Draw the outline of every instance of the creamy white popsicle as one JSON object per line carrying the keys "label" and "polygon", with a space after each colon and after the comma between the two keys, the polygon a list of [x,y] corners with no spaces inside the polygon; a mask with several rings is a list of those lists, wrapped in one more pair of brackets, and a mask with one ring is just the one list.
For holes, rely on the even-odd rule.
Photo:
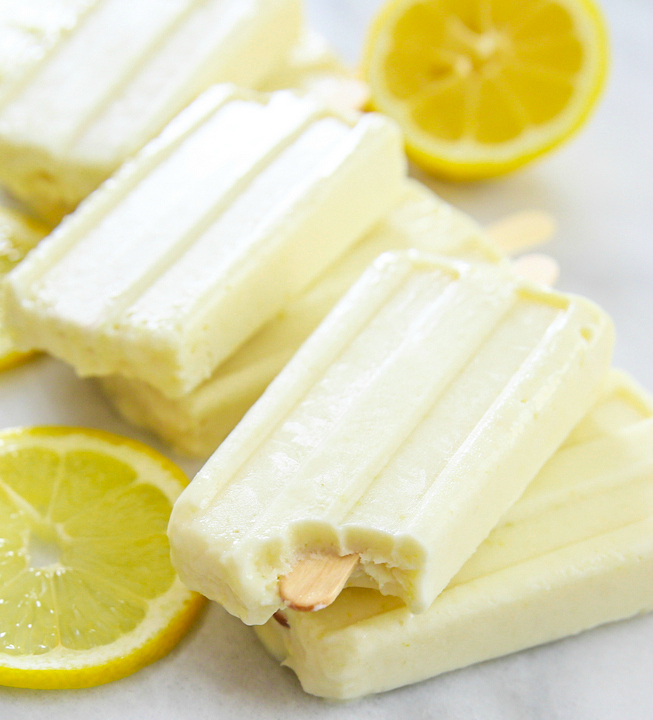
{"label": "creamy white popsicle", "polygon": [[288,610],[276,619],[257,629],[257,634],[269,651],[297,674],[306,692],[330,698],[352,698],[417,682],[435,675],[580,632],[595,626],[653,610],[653,401],[623,374],[614,372],[597,406],[589,413],[468,562],[424,614],[414,615],[398,600],[367,589],[347,588],[330,607],[317,613],[300,613]]}
{"label": "creamy white popsicle", "polygon": [[282,606],[278,579],[311,554],[361,557],[349,583],[371,587],[400,598],[416,613],[427,609],[593,403],[610,362],[613,334],[610,319],[590,301],[538,287],[513,277],[509,268],[450,262],[413,251],[381,256],[321,324],[182,494],[172,513],[169,529],[173,562],[183,581],[250,624],[261,624]]}
{"label": "creamy white popsicle", "polygon": [[[49,228],[41,223],[14,209],[0,206],[0,285],[7,273],[17,265],[26,255],[49,232]],[[0,302],[0,370],[25,359],[25,355],[18,351],[6,327],[3,306]]]}
{"label": "creamy white popsicle", "polygon": [[210,376],[215,368],[304,289],[379,220],[401,192],[406,172],[400,132],[392,122],[377,114],[343,116],[287,91],[257,97],[229,86],[216,86],[193,103],[156,139],[80,207],[7,278],[7,307],[17,343],[25,349],[42,349],[69,362],[82,376],[115,374],[142,379],[169,396],[181,396]]}
{"label": "creamy white popsicle", "polygon": [[210,85],[223,81],[255,88],[282,66],[301,32],[302,9],[300,0],[69,0],[4,0],[0,8],[0,182],[46,217],[54,221],[71,210],[122,163],[150,140],[183,108]]}
{"label": "creamy white popsicle", "polygon": [[305,340],[373,260],[385,251],[412,248],[471,261],[498,262],[502,255],[472,219],[443,201],[420,183],[410,179],[406,184],[397,207],[332,267],[328,268],[317,281],[220,366],[208,380],[183,397],[174,399],[168,398],[146,383],[117,376],[102,379],[102,388],[109,399],[129,422],[152,430],[183,453],[206,458],[213,452]]}

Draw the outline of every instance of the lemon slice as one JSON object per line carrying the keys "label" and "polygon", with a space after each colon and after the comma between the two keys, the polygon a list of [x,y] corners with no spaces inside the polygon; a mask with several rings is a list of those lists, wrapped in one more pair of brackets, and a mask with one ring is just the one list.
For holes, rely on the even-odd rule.
{"label": "lemon slice", "polygon": [[100,431],[72,428],[31,428],[0,432],[0,684],[36,688],[75,688],[102,684],[122,677],[165,655],[185,633],[204,603],[204,598],[184,588],[171,566],[166,529],[173,502],[187,483],[181,470],[145,445]]}
{"label": "lemon slice", "polygon": [[[10,208],[0,206],[0,283],[5,275],[22,260],[29,250],[33,248],[49,231],[46,226]],[[26,360],[35,353],[22,353],[16,349],[5,327],[1,304],[0,307],[0,370],[6,369]]]}
{"label": "lemon slice", "polygon": [[373,108],[394,117],[405,130],[408,154],[425,169],[453,179],[475,179],[505,173],[529,161],[562,142],[582,125],[597,101],[606,77],[608,50],[607,35],[601,15],[591,0],[393,0],[383,8],[369,32],[363,66],[370,86]]}

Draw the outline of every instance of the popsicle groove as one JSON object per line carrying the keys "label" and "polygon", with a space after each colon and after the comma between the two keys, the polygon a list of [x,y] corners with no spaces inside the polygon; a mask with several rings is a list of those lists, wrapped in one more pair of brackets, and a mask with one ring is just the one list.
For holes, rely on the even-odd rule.
{"label": "popsicle groove", "polygon": [[[122,72],[118,75],[110,86],[104,86],[101,93],[97,94],[93,104],[89,104],[87,111],[75,119],[75,123],[71,124],[66,144],[64,148],[65,152],[70,152],[78,144],[81,139],[102,116],[117,98],[124,95],[126,90],[134,81],[134,76],[146,67],[171,37],[179,31],[179,27],[197,8],[198,0],[181,0],[178,11],[170,14],[166,24],[161,25],[159,30],[145,46],[141,44],[136,55],[128,59]],[[145,13],[151,18],[160,16],[157,8],[157,12],[150,11]],[[155,0],[155,5],[160,6],[159,0]]]}
{"label": "popsicle groove", "polygon": [[[350,367],[345,356],[358,337],[351,332],[347,337],[343,337],[329,357],[324,359],[322,367],[314,369],[315,375],[323,380],[330,365],[337,365],[345,371]],[[265,465],[268,460],[275,462],[276,458],[266,447],[270,436],[284,429],[281,424],[267,430],[266,435],[261,437],[258,444],[246,458],[242,458],[242,462],[252,461],[263,463],[260,472],[265,473]],[[282,485],[277,483],[280,475],[276,473],[269,477],[263,490],[264,494],[258,498],[257,508],[262,511],[283,489]],[[218,512],[218,505],[222,514],[232,498],[232,494],[236,495],[234,500],[237,504],[237,490],[231,484],[224,486],[212,495],[210,502],[212,510]],[[411,278],[398,276],[397,281],[392,287],[396,302],[405,304],[411,300],[408,290]],[[331,416],[331,426],[335,424],[353,401],[355,396],[348,392],[342,392],[341,399],[345,404],[344,409],[331,402],[328,410]],[[365,315],[360,320],[371,325],[378,321],[380,315],[387,311],[387,296],[384,292],[371,313]],[[297,412],[309,391],[309,385],[297,395],[287,395],[289,401],[288,414]],[[395,333],[387,344],[389,351],[395,350],[395,341],[400,342],[400,334]],[[298,457],[294,462],[294,467],[298,469],[300,461]],[[352,387],[351,390],[361,392],[361,388]]]}
{"label": "popsicle groove", "polygon": [[[193,57],[195,63],[208,65],[211,56],[224,38],[240,23],[251,9],[251,0],[246,4],[239,2],[239,7],[246,12],[231,18],[231,24],[225,25],[225,16],[229,16],[229,5],[222,0],[203,1],[193,7],[177,25],[175,33],[170,34],[145,64],[137,68],[121,93],[113,97],[101,115],[77,137],[71,150],[74,157],[85,158],[93,157],[100,162],[111,162],[112,153],[128,155],[134,152],[140,144],[133,136],[135,130],[143,142],[156,134],[175,113],[175,94],[182,86],[187,97],[184,105],[191,101],[201,89],[186,67],[177,61],[180,56]],[[141,108],[137,118],[132,109],[140,106],[144,95],[152,93],[152,88],[156,88],[155,101],[148,107]],[[232,77],[226,78],[214,77],[216,82],[226,79],[236,82],[237,78]],[[204,31],[206,27],[213,27],[213,32],[209,37]],[[292,33],[290,21],[287,32]],[[236,83],[250,86],[247,82]]]}
{"label": "popsicle groove", "polygon": [[[297,492],[301,492],[300,487],[306,486],[308,476],[314,476],[314,472],[309,469],[304,469],[300,477],[298,475],[298,488],[287,489],[273,506],[270,506],[268,500],[263,500],[260,506],[269,508],[269,510],[257,525],[257,527],[266,523],[268,515],[274,514],[277,505],[282,506],[291,497]],[[536,328],[534,333],[539,339],[543,330],[548,327],[552,319],[545,307],[543,310],[545,317],[537,325],[535,317],[529,317],[522,329],[523,332],[527,332],[530,326],[531,329]],[[489,326],[488,330],[483,329],[483,334],[497,333],[497,325],[504,321],[514,310],[514,300],[511,305],[500,307],[499,312],[494,318],[494,325]],[[336,440],[330,442],[328,436],[321,439],[321,446],[313,450],[313,456],[320,452],[325,456],[330,454],[329,448],[339,447],[341,443]],[[427,305],[427,314],[433,314],[441,313],[444,311],[439,303],[446,303],[447,297],[446,293],[435,302]],[[329,517],[333,520],[339,520],[344,523],[350,520],[348,516],[349,510],[346,508],[335,510]],[[425,409],[418,412],[413,425],[416,425],[423,420],[424,415],[429,413],[432,403],[425,402]],[[401,474],[390,471],[388,474],[392,478],[389,482],[388,486],[379,491],[379,495],[385,495],[386,491],[391,491],[391,486]],[[478,337],[471,346],[470,355],[477,355],[480,347],[484,341],[486,337]],[[343,398],[350,404],[354,402],[355,398],[351,390],[345,386],[342,392]],[[333,363],[341,362],[344,367],[354,367],[354,363],[347,358],[341,358],[338,360]],[[442,340],[443,328],[436,325],[433,331],[433,336]],[[440,463],[442,455],[434,452],[434,456],[430,458],[429,463]],[[383,360],[379,366],[374,370],[377,375],[381,374],[385,367],[387,360]],[[442,381],[441,389],[435,391],[444,394],[451,380]],[[406,441],[407,444],[410,440],[410,433],[392,431],[396,437],[403,438],[406,433],[409,437]],[[342,474],[348,477],[352,477],[352,467],[351,463],[347,463],[347,472]],[[486,358],[482,356],[474,361],[476,366],[482,366]],[[501,339],[497,339],[495,344],[499,346],[499,349],[504,349],[503,335]],[[391,337],[387,343],[388,347],[394,349],[397,344]],[[340,415],[333,418],[334,425],[343,421],[344,416]],[[402,298],[406,291],[404,289],[396,291],[396,297]],[[410,310],[406,307],[402,307],[396,312],[410,314]],[[402,328],[401,332],[409,335],[413,332],[411,328]],[[461,358],[453,357],[451,361],[452,366],[456,366]],[[361,347],[365,346],[368,336],[364,336],[360,341]],[[374,471],[370,470],[369,473],[372,482],[376,481]],[[517,369],[517,366],[511,365],[507,375],[508,377],[512,371]],[[393,467],[389,457],[383,464],[383,466],[388,465]],[[437,284],[431,288],[435,296],[437,289]],[[478,317],[477,312],[469,310],[469,314]],[[355,432],[351,432],[349,427],[345,434],[355,435]],[[451,289],[457,292],[459,291],[456,283]],[[320,425],[319,432],[324,434],[325,428]],[[410,488],[406,487],[406,492],[412,493],[412,483]],[[428,278],[425,283],[433,283],[433,278]],[[449,301],[454,303],[457,301],[450,297]],[[322,381],[316,381],[316,387],[319,386]],[[479,303],[488,306],[482,299]],[[505,331],[510,334],[512,328],[509,328]],[[355,463],[355,452],[351,461]],[[461,431],[461,435],[465,436],[467,432]],[[302,448],[306,447],[305,443],[301,443]],[[437,472],[433,471],[433,476],[437,476]],[[357,502],[355,498],[351,502],[355,504]],[[293,426],[293,433],[298,432]],[[261,450],[260,452],[263,456],[265,451]],[[369,324],[373,327],[374,320]],[[373,391],[368,391],[368,394],[373,394]],[[256,527],[251,531],[256,533]],[[298,472],[300,468],[296,468],[295,472]],[[462,369],[461,374],[466,372]],[[443,342],[445,345],[451,343]],[[387,453],[391,453],[390,448]],[[222,503],[225,498],[221,498]],[[363,493],[367,492],[364,488]],[[422,434],[428,434],[426,431]],[[416,319],[415,323],[419,322]],[[266,472],[262,469],[261,472]],[[356,481],[352,480],[352,483]]]}
{"label": "popsicle groove", "polygon": [[[365,515],[352,511],[345,521],[352,524],[369,522],[375,502],[383,502],[383,497],[401,478],[402,486],[402,501],[396,512],[400,518],[415,513],[419,515],[418,508],[424,504],[429,489],[435,485],[447,467],[463,467],[469,454],[475,452],[472,437],[482,432],[484,424],[500,419],[499,408],[502,394],[514,378],[521,372],[533,346],[539,342],[555,317],[555,312],[545,306],[530,305],[514,299],[493,327],[490,335],[479,339],[471,359],[442,391],[417,429],[405,439],[400,456],[387,464],[373,491],[363,498],[361,504],[369,507]],[[474,383],[473,378],[482,374],[482,368],[493,363],[492,382]],[[414,467],[428,468],[429,482],[425,476],[415,477]],[[428,455],[416,455],[418,449],[428,447]],[[520,334],[519,346],[510,340]],[[395,532],[398,528],[388,525],[387,532]]]}
{"label": "popsicle groove", "polygon": [[219,367],[212,377],[188,395],[175,401],[167,399],[144,383],[115,376],[103,380],[103,387],[109,398],[131,422],[151,428],[183,452],[205,458],[210,455],[289,360],[302,343],[376,257],[387,251],[413,248],[467,260],[497,262],[501,256],[486,239],[477,225],[413,180],[406,182],[401,201],[385,220],[371,231],[335,265],[331,267],[302,295],[288,305],[285,311],[245,344]]}
{"label": "popsicle groove", "polygon": [[[96,7],[101,0],[73,0],[58,9],[51,7],[46,15],[42,15],[20,18],[20,6],[17,15],[12,22],[10,13],[13,8],[2,8],[2,13],[8,13],[5,22],[0,25],[0,49],[6,47],[12,51],[5,57],[0,57],[0,106],[10,102],[19,91],[21,86],[27,83],[39,72],[39,68],[48,60],[62,38],[79,26]],[[21,33],[24,40],[23,47],[24,51],[21,56],[9,38],[3,37],[8,30]],[[25,20],[38,31],[31,33],[25,25]]]}
{"label": "popsicle groove", "polygon": [[[352,451],[323,483],[330,493],[324,500],[307,498],[303,488],[310,487],[309,479],[319,477],[311,462],[320,464],[320,457],[333,457],[357,432],[345,416],[339,416],[336,421],[344,428],[335,439],[327,435],[300,468],[294,470],[293,481],[273,499],[261,502],[263,513],[246,534],[236,542],[246,542],[263,529],[283,532],[283,526],[294,527],[294,543],[301,546],[305,536],[311,535],[311,522],[323,516],[324,521],[342,528],[334,550],[341,552],[360,552],[365,545],[357,528],[375,526],[375,543],[380,544],[382,534],[387,533],[388,543],[397,549],[388,551],[397,557],[396,562],[406,569],[411,565],[409,557],[419,551],[401,540],[401,520],[412,515],[419,516],[420,495],[426,495],[428,488],[438,484],[443,468],[454,462],[458,468],[466,461],[456,455],[458,449],[449,447],[444,453],[438,434],[430,429],[427,418],[436,403],[441,407],[446,402],[443,398],[456,382],[464,378],[467,372],[478,373],[478,368],[491,363],[495,369],[493,381],[498,382],[496,360],[486,356],[483,347],[490,341],[493,347],[492,352],[504,352],[511,360],[504,369],[505,379],[509,381],[533,346],[546,332],[559,311],[545,306],[526,312],[527,301],[513,298],[508,306],[499,306],[499,313],[471,346],[471,369],[465,366],[455,378],[449,378],[420,408],[412,422],[400,429],[390,425],[394,439],[391,443],[380,434],[379,444],[383,450],[382,457],[367,459],[365,468],[357,468],[359,452]],[[465,405],[465,417],[450,420],[450,425],[458,430],[458,444],[464,441],[492,406],[495,396],[485,397],[481,386],[470,392],[474,406]],[[388,493],[396,493],[398,484],[402,487],[401,500],[395,507],[395,523],[379,524],[375,508],[383,506]],[[450,289],[448,303],[456,303],[452,296],[460,292],[459,283],[453,283],[438,302],[425,304],[427,317],[440,315]],[[430,445],[426,438],[431,437],[432,451],[429,457],[411,458],[409,448],[417,426],[424,442],[416,442],[417,448]],[[281,512],[284,505],[291,505],[302,497],[302,515],[294,518]],[[430,330],[445,346],[455,344],[446,340],[448,332],[436,323]],[[517,356],[507,340],[519,333],[522,346]],[[429,477],[415,478],[410,471],[410,467],[428,468]],[[408,338],[423,335],[425,330],[410,326],[404,330]],[[337,475],[347,479],[348,485],[334,491]],[[360,400],[345,386],[343,393],[352,404]],[[464,391],[448,403],[450,407],[466,400]],[[424,373],[407,370],[398,374],[424,378]],[[382,391],[368,385],[363,390],[372,397]],[[433,424],[437,431],[447,424],[438,416]],[[413,322],[413,326],[428,325],[418,314]],[[364,334],[360,339],[362,345],[374,343]],[[377,370],[378,375],[388,371],[382,361]],[[459,357],[451,357],[456,367],[462,363]],[[382,428],[391,421],[377,418]],[[470,310],[469,315],[478,318],[480,312]],[[225,507],[225,517],[236,509]],[[341,361],[348,366],[354,364],[345,357]],[[410,317],[409,306],[400,309]],[[364,554],[367,561],[378,559]],[[362,506],[366,509],[362,513],[356,509]],[[404,355],[415,355],[406,349]],[[420,479],[428,486],[422,488]],[[429,356],[425,347],[420,350]],[[515,327],[518,319],[523,324]],[[390,337],[389,346],[395,344]]]}
{"label": "popsicle groove", "polygon": [[[651,464],[647,473],[641,474],[627,482],[616,484],[611,490],[601,489],[596,493],[567,504],[544,509],[540,514],[520,523],[506,523],[496,529],[457,575],[453,578],[448,587],[453,587],[551,553],[587,540],[611,533],[644,521],[651,516],[653,509],[653,487],[651,483],[653,468]],[[529,531],[535,540],[528,540]]]}
{"label": "popsicle groove", "polygon": [[[334,364],[327,375],[316,381],[309,396],[298,404],[298,422],[291,414],[286,422],[292,425],[292,444],[301,451],[292,481],[270,504],[264,503],[265,511],[245,536],[247,540],[263,526],[272,527],[277,531],[297,521],[320,517],[337,524],[350,524],[348,514],[351,508],[376,480],[380,470],[388,465],[412,430],[421,423],[457,371],[475,352],[487,333],[491,332],[509,307],[509,296],[476,297],[467,305],[463,295],[464,281],[451,282],[442,290],[433,275],[425,274],[416,278],[392,298],[381,313]],[[395,399],[382,416],[375,415],[376,434],[373,452],[361,453],[359,445],[368,435],[367,410],[379,395]],[[312,405],[320,406],[321,388],[333,408],[339,396],[345,404],[343,411],[331,417],[330,429],[322,424],[313,431],[310,427]],[[429,341],[439,346],[456,348],[447,358],[441,371],[428,376],[425,365],[432,356]],[[473,332],[448,320],[452,307],[460,308],[466,316],[478,318]],[[319,477],[326,457],[330,458],[329,474],[321,481],[326,489],[324,497],[306,494],[306,487],[317,493],[314,479]],[[366,357],[366,348],[376,345],[392,322],[395,328],[383,341],[388,355],[380,347],[378,360]],[[291,500],[299,495],[303,500],[300,515],[294,516],[281,508],[299,507]],[[399,410],[407,397],[412,397],[410,414]],[[389,376],[402,378],[400,386],[388,387]],[[312,435],[319,438],[318,444],[305,456]],[[338,369],[353,380],[353,386],[338,376]],[[337,397],[328,390],[331,386],[339,388]],[[466,342],[455,342],[462,335]],[[269,526],[271,518],[276,516],[275,522]],[[359,378],[365,381],[358,387]]]}
{"label": "popsicle groove", "polygon": [[[170,263],[158,276],[130,305],[129,324],[147,323],[149,317],[157,317],[159,322],[166,321],[183,323],[191,306],[195,312],[207,303],[215,300],[215,283],[219,274],[242,266],[243,250],[247,246],[253,252],[275,235],[275,225],[292,214],[293,204],[297,199],[297,189],[307,184],[318,185],[323,164],[337,153],[350,129],[338,120],[316,114],[291,137],[286,138],[275,150],[275,155],[265,165],[250,173],[245,186],[239,188],[237,194],[230,197],[228,204],[214,213],[174,262]],[[178,290],[189,276],[193,277],[192,288],[183,299]],[[291,184],[282,190],[281,178]]]}
{"label": "popsicle groove", "polygon": [[[259,87],[285,60],[302,30],[301,0],[166,0],[102,0],[64,3],[50,0],[42,3],[25,2],[18,11],[0,9],[0,76],[7,78],[0,85],[0,169],[3,183],[18,197],[55,224],[158,133],[203,91],[218,83],[231,82],[250,88]],[[25,29],[21,32],[10,29],[12,21]],[[40,9],[39,18],[30,18]]]}
{"label": "popsicle groove", "polygon": [[[278,630],[273,622],[257,630],[262,641],[277,658],[296,671],[306,691],[327,697],[348,698],[385,690],[597,626],[652,609],[653,529],[653,425],[639,413],[650,399],[622,374],[614,373],[600,401],[573,432],[580,438],[590,429],[589,438],[557,452],[532,484],[533,492],[546,498],[558,487],[571,486],[562,503],[543,504],[535,514],[520,511],[521,498],[424,615],[414,615],[398,601],[370,589],[346,588],[331,607],[313,615],[285,612],[286,629]],[[594,490],[577,497],[573,492],[578,474],[592,476],[597,455],[610,462],[618,479],[606,493],[602,479]],[[614,410],[617,426],[605,422],[606,407]],[[632,467],[649,467],[635,480]],[[520,520],[511,522],[513,512]],[[637,435],[643,442],[631,442]]]}
{"label": "popsicle groove", "polygon": [[[102,104],[116,92],[121,82],[129,82],[131,62],[137,62],[153,51],[158,37],[167,29],[173,33],[178,11],[188,6],[188,0],[174,0],[163,9],[159,0],[142,0],[136,5],[130,0],[112,0],[112,2],[98,2],[90,13],[86,13],[66,43],[60,43],[52,50],[49,60],[15,98],[2,108],[2,122],[16,129],[23,138],[36,137],[47,137],[47,147],[58,148],[57,153],[69,151],[79,133],[79,128],[91,121],[95,112],[101,111]],[[61,100],[46,113],[24,113],[23,104],[44,108],[55,89]],[[97,83],[97,72],[100,66],[108,74],[106,83]],[[76,68],[76,83],[65,82],[72,66]],[[158,5],[163,12],[148,12],[148,6]],[[89,59],[88,52],[90,39],[96,52]],[[113,32],[104,32],[104,27],[113,27]],[[116,54],[115,48],[120,47],[120,53]]]}
{"label": "popsicle groove", "polygon": [[[649,471],[653,472],[653,456],[640,458],[624,468],[621,459],[625,448],[637,457],[637,448],[645,448],[653,435],[653,417],[649,418],[612,432],[612,437],[595,439],[560,449],[526,490],[519,503],[506,514],[506,521],[520,522],[532,515],[536,515],[549,508],[564,504],[574,499],[580,500],[588,494],[603,491],[608,492],[618,485],[636,480]],[[580,466],[571,479],[570,468]]]}
{"label": "popsicle groove", "polygon": [[[277,577],[287,574],[304,553],[360,554],[361,560],[351,580],[400,597],[416,612],[422,612],[451,579],[593,401],[610,358],[612,331],[608,318],[588,302],[534,287],[513,277],[508,269],[449,263],[412,252],[380,258],[341,301],[195,479],[173,510],[170,527],[173,561],[185,582],[217,600],[247,622],[258,624],[278,609]],[[203,548],[192,559],[184,555],[185,543]],[[580,330],[589,325],[595,329],[591,343],[581,337]],[[467,371],[474,382],[455,384]],[[460,420],[463,431],[452,435]]]}
{"label": "popsicle groove", "polygon": [[[192,273],[185,265],[193,265],[194,256],[202,245],[212,245],[210,265],[203,265],[217,275],[221,269],[227,270],[230,264],[228,256],[229,251],[237,258],[250,234],[255,236],[256,228],[247,231],[242,227],[242,232],[235,238],[233,232],[221,231],[221,223],[240,201],[246,197],[256,180],[267,171],[274,171],[274,165],[281,160],[293,143],[299,143],[311,126],[316,127],[320,120],[314,117],[302,123],[275,145],[263,161],[247,169],[240,179],[201,216],[192,227],[187,228],[166,256],[152,269],[147,277],[140,277],[137,285],[123,294],[119,303],[112,304],[111,311],[104,317],[105,322],[118,321],[122,317],[122,324],[136,325],[140,322],[148,322],[146,317],[140,319],[139,315],[146,315],[149,304],[160,323],[163,316],[171,316],[183,323],[179,291],[182,279],[188,280]],[[200,283],[196,268],[193,274],[193,294],[199,294]],[[321,151],[326,154],[333,146],[327,146]],[[307,158],[316,159],[306,150]],[[249,217],[250,224],[258,216]],[[261,209],[265,209],[265,202],[261,201]],[[260,217],[259,224],[264,221]],[[154,295],[149,303],[150,295]]]}

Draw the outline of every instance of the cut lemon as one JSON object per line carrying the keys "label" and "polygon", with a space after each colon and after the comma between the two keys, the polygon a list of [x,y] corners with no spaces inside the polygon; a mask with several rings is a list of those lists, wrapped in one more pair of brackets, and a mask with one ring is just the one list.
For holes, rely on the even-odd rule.
{"label": "cut lemon", "polygon": [[[46,226],[12,209],[0,206],[0,281],[49,231]],[[6,369],[26,360],[35,353],[22,353],[16,349],[6,329],[2,315],[2,308],[0,304],[0,370]]]}
{"label": "cut lemon", "polygon": [[371,89],[372,107],[395,118],[405,131],[408,154],[425,169],[453,179],[475,179],[505,173],[529,161],[562,142],[582,125],[597,101],[605,81],[608,55],[607,33],[600,13],[591,0],[393,0],[383,8],[369,32],[364,59],[364,70]]}
{"label": "cut lemon", "polygon": [[143,444],[100,431],[72,428],[31,428],[0,432],[0,684],[36,688],[75,688],[102,684],[122,677],[165,655],[186,632],[204,603],[204,598],[184,588],[171,566],[166,529],[173,502],[187,483],[183,471]]}

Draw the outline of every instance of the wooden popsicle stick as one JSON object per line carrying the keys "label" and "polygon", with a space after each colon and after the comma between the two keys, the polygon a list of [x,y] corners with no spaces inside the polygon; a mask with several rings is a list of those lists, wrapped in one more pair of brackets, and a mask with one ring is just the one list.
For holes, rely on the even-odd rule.
{"label": "wooden popsicle stick", "polygon": [[307,557],[299,561],[289,573],[280,579],[279,590],[283,602],[293,610],[304,611],[316,611],[328,606],[336,599],[358,563],[360,557],[356,554],[341,557],[334,555],[319,555]]}
{"label": "wooden popsicle stick", "polygon": [[486,231],[503,252],[512,255],[529,248],[546,243],[554,235],[556,228],[556,222],[552,215],[543,211],[531,210],[512,214],[486,227]]}
{"label": "wooden popsicle stick", "polygon": [[556,260],[550,256],[544,254],[532,253],[521,256],[512,262],[512,266],[513,270],[516,274],[529,280],[543,285],[552,286],[556,283],[560,273],[560,269]]}
{"label": "wooden popsicle stick", "polygon": [[355,78],[339,78],[333,77],[325,77],[312,83],[310,89],[311,94],[317,97],[326,104],[337,109],[354,110],[362,110],[369,101],[370,90],[367,84]]}

